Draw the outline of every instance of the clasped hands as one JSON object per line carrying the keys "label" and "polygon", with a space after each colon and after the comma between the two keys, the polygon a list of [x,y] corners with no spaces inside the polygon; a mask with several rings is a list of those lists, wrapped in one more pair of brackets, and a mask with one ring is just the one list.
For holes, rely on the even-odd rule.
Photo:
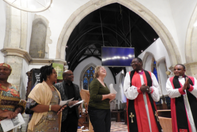
{"label": "clasped hands", "polygon": [[142,93],[144,93],[148,92],[149,94],[150,90],[150,87],[145,85],[144,83],[143,85],[141,85],[140,89]]}
{"label": "clasped hands", "polygon": [[190,87],[189,80],[188,76],[187,78],[186,76],[185,83],[182,88],[182,90],[185,90]]}

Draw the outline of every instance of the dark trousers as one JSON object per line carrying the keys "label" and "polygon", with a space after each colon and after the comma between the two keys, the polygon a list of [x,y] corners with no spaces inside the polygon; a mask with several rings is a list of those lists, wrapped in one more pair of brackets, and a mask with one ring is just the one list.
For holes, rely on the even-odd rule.
{"label": "dark trousers", "polygon": [[95,132],[110,132],[111,122],[111,116],[110,109],[95,109],[91,107],[88,108],[89,117],[93,127],[94,131]]}
{"label": "dark trousers", "polygon": [[78,119],[76,113],[74,112],[72,113],[67,115],[67,116],[66,120],[62,122],[61,127],[61,132],[77,132],[78,123]]}

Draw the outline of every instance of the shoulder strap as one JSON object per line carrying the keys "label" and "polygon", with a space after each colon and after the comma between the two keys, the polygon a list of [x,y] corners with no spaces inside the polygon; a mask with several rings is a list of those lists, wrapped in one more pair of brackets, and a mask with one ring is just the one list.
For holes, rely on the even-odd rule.
{"label": "shoulder strap", "polygon": [[132,81],[131,81],[135,72],[134,70],[129,72],[130,74],[130,86],[132,86]]}
{"label": "shoulder strap", "polygon": [[152,82],[151,75],[150,74],[152,73],[147,72],[149,71],[144,70],[147,80],[147,84],[149,87],[152,86]]}

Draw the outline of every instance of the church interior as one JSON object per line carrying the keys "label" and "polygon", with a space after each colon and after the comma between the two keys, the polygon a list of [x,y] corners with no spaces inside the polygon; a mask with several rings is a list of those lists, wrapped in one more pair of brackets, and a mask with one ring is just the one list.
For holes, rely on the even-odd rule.
{"label": "church interior", "polygon": [[[21,99],[26,99],[36,79],[36,75],[33,75],[35,71],[44,65],[54,64],[61,67],[62,70],[56,69],[59,77],[64,70],[69,69],[73,71],[74,77],[74,83],[78,85],[81,90],[88,90],[89,85],[93,77],[95,67],[102,64],[102,47],[111,47],[134,48],[134,56],[142,59],[143,63],[143,69],[153,72],[157,79],[161,89],[160,101],[156,102],[159,118],[164,132],[171,132],[170,99],[166,90],[166,82],[168,78],[173,76],[173,67],[178,63],[186,65],[186,75],[197,77],[197,51],[197,41],[196,37],[197,31],[197,0],[191,0],[135,0],[60,0],[56,1],[48,0],[43,0],[43,3],[35,1],[35,7],[31,9],[29,0],[0,0],[0,61],[10,64],[12,68],[12,72],[9,77],[8,81],[17,86]],[[116,99],[110,103],[111,115],[112,124],[120,123],[124,127],[123,130],[111,130],[119,132],[127,131],[124,126],[127,122],[126,117],[126,98],[123,92],[123,86],[124,78],[127,72],[132,70],[132,66],[113,66],[105,65],[107,75],[104,81],[108,87],[111,83],[117,92]],[[80,107],[81,117],[79,120],[79,126],[85,126],[84,128],[90,129],[89,124],[86,104]],[[22,132],[26,132],[27,123],[20,128]],[[24,118],[28,121],[29,115],[23,114]],[[62,81],[61,76],[58,81]],[[49,6],[44,6],[49,3]],[[113,128],[118,125],[114,125]]]}

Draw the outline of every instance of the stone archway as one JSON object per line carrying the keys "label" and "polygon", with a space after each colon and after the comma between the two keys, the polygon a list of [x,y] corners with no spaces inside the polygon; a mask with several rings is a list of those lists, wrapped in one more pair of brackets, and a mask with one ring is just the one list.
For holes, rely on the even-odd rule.
{"label": "stone archway", "polygon": [[197,24],[196,26],[197,22],[197,4],[196,6],[191,17],[187,31],[186,42],[185,47],[186,65],[185,63],[186,68],[186,72],[189,76],[190,75],[197,77],[197,68],[196,70],[197,62],[197,54],[196,49],[197,51],[197,44],[196,46],[197,40],[196,36],[197,34]]}
{"label": "stone archway", "polygon": [[195,22],[197,22],[197,4],[196,6],[190,20],[189,26],[187,32],[186,43],[185,47],[186,53],[185,51],[186,55],[186,63],[188,63],[197,62],[197,54],[196,49],[197,51],[197,44],[196,46],[197,41],[196,37],[197,31],[197,26],[194,26]]}
{"label": "stone archway", "polygon": [[68,39],[75,27],[85,16],[101,7],[114,3],[118,3],[124,6],[133,11],[144,19],[157,33],[161,39],[169,55],[170,56],[171,56],[170,60],[172,65],[176,65],[178,61],[180,64],[181,60],[180,54],[177,50],[175,53],[175,49],[177,49],[177,47],[175,43],[173,38],[167,29],[157,17],[151,12],[142,5],[136,1],[121,0],[122,1],[114,0],[107,0],[103,1],[97,0],[93,0],[95,1],[90,1],[88,2],[84,5],[74,12],[65,24],[59,37],[58,44],[57,42],[57,47],[56,58],[59,59],[65,59],[65,49]]}

